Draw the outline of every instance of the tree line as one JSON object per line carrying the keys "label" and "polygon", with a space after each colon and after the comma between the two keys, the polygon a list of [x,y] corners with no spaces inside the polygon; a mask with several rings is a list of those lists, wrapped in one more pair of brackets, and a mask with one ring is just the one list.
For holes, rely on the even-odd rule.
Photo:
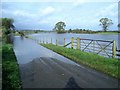
{"label": "tree line", "polygon": [[[17,32],[22,36],[27,33],[28,35],[28,33],[32,33],[33,31],[33,33],[44,32],[44,30],[25,30],[21,31],[15,30],[15,27],[13,23],[14,23],[14,20],[10,18],[0,18],[0,22],[2,22],[2,26],[0,28],[2,28],[3,38],[5,38],[7,41],[7,38],[6,38],[10,33],[14,33]],[[53,30],[54,31],[58,33],[67,33],[65,32],[70,33],[89,33],[89,34],[98,32],[100,31],[94,31],[87,29],[88,30],[84,29],[73,29],[65,30],[66,25],[65,22],[61,21],[59,22],[57,22],[54,27]],[[102,31],[107,32],[108,31],[108,27],[112,25],[113,23],[111,19],[107,18],[102,18],[99,20],[100,24],[98,24],[102,27]],[[120,23],[119,22],[118,27],[120,27]]]}
{"label": "tree line", "polygon": [[[61,22],[58,22],[56,23],[54,29],[53,27],[53,31],[56,31],[58,33],[65,33],[66,32],[71,33],[69,32],[74,33],[96,33],[96,31],[89,30],[81,29],[72,29],[74,30],[70,29],[67,31],[65,29],[66,25],[65,22],[59,21]],[[102,18],[99,20],[100,24],[99,25],[101,26],[103,31],[106,32],[108,31],[108,27],[112,25],[113,23],[111,19],[107,18]],[[118,24],[118,27],[120,27],[120,24]]]}

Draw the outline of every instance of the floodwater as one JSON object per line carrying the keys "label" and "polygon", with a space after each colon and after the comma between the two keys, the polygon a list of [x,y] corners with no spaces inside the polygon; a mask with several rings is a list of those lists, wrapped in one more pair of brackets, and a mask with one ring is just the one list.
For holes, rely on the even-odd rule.
{"label": "floodwater", "polygon": [[[52,39],[52,43],[55,44],[56,44],[56,38],[58,42],[58,45],[63,46],[64,46],[64,37],[65,39],[65,44],[67,44],[72,41],[71,40],[72,37],[76,38],[87,39],[98,40],[111,41],[109,42],[93,42],[92,43],[88,45],[88,43],[92,42],[91,41],[87,40],[82,40],[80,41],[81,45],[80,44],[80,49],[85,51],[87,52],[98,53],[99,51],[99,55],[107,57],[112,58],[113,53],[112,50],[113,44],[111,42],[114,40],[115,40],[116,44],[116,49],[119,50],[120,50],[120,48],[118,44],[119,43],[118,39],[118,35],[102,34],[79,34],[69,33],[59,34],[55,33],[51,32],[53,33],[40,33],[28,35],[31,36],[37,40],[39,43],[40,41],[43,42],[43,40],[46,44],[46,42],[50,43],[51,41],[51,37]],[[71,46],[72,45],[68,45],[67,48],[70,48]],[[75,42],[74,45],[75,47],[73,48],[76,48],[76,46]],[[105,50],[102,49],[105,47]],[[118,57],[116,56],[116,58],[120,58]],[[116,53],[119,54],[119,52]],[[109,45],[110,42],[111,44]],[[89,47],[86,47],[87,46]],[[84,49],[85,48],[87,49]]]}
{"label": "floodwater", "polygon": [[67,33],[62,34],[52,33],[39,33],[35,34],[31,34],[29,35],[35,38],[38,40],[44,41],[42,40],[46,41],[46,39],[49,43],[50,42],[50,38],[54,39],[53,40],[53,43],[57,42],[54,40],[58,39],[58,43],[59,45],[63,45],[64,41],[64,38],[66,38],[66,43],[70,42],[70,41],[72,37],[77,38],[87,39],[100,40],[111,41],[115,40],[116,41],[117,49],[118,47],[118,35],[106,34],[81,34]]}
{"label": "floodwater", "polygon": [[98,72],[94,70],[84,66],[76,63],[58,54],[39,45],[34,41],[30,39],[22,38],[18,36],[15,36],[14,39],[14,49],[15,55],[16,55],[20,70],[20,75],[23,89],[26,88],[74,88],[78,89],[87,88],[117,88],[118,86],[118,80],[114,78],[108,76],[102,73]]}
{"label": "floodwater", "polygon": [[14,51],[17,56],[18,63],[20,64],[24,64],[30,62],[30,60],[32,60],[36,58],[43,57],[49,57],[61,60],[64,62],[72,64],[77,64],[60,55],[56,53],[51,51],[52,50],[47,49],[40,45],[39,45],[34,41],[30,39],[22,38],[18,36],[17,35],[14,39]]}

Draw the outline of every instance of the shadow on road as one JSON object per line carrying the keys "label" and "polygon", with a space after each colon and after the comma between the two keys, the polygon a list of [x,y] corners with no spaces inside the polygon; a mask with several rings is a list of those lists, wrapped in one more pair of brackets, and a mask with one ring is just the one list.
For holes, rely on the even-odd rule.
{"label": "shadow on road", "polygon": [[71,90],[83,90],[83,88],[82,88],[78,85],[73,77],[70,77],[66,85],[65,84],[65,89],[64,90],[70,89]]}

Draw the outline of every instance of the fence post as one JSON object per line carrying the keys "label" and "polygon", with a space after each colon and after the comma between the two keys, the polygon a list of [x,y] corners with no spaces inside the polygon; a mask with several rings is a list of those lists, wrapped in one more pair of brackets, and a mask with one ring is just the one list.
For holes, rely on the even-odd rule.
{"label": "fence post", "polygon": [[56,46],[58,46],[58,40],[56,38]]}
{"label": "fence post", "polygon": [[74,41],[74,37],[72,37],[71,40],[71,48],[74,48],[74,43],[73,45]]}
{"label": "fence post", "polygon": [[48,44],[47,38],[46,40],[46,44]]}
{"label": "fence post", "polygon": [[80,38],[77,38],[77,49],[80,49]]}
{"label": "fence post", "polygon": [[64,47],[65,45],[65,41],[66,39],[64,37]]}
{"label": "fence post", "polygon": [[95,51],[95,41],[93,41],[93,54]]}
{"label": "fence post", "polygon": [[116,43],[114,39],[113,41],[112,52],[112,57],[115,58],[116,54]]}
{"label": "fence post", "polygon": [[51,45],[52,43],[52,37],[51,39]]}
{"label": "fence post", "polygon": [[43,40],[43,45],[44,43],[44,38]]}
{"label": "fence post", "polygon": [[41,40],[40,38],[40,42],[41,44]]}

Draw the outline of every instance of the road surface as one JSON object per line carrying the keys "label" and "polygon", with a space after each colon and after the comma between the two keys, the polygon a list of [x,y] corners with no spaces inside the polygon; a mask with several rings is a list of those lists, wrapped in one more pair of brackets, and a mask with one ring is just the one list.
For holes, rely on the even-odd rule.
{"label": "road surface", "polygon": [[94,70],[84,66],[76,63],[54,52],[39,45],[34,41],[29,39],[23,38],[23,39],[19,37],[15,37],[14,42],[14,51],[16,55],[19,64],[20,70],[20,74],[23,88],[74,88],[78,89],[89,88],[117,88],[118,86],[118,80],[114,78],[108,76],[102,73],[98,72]]}

